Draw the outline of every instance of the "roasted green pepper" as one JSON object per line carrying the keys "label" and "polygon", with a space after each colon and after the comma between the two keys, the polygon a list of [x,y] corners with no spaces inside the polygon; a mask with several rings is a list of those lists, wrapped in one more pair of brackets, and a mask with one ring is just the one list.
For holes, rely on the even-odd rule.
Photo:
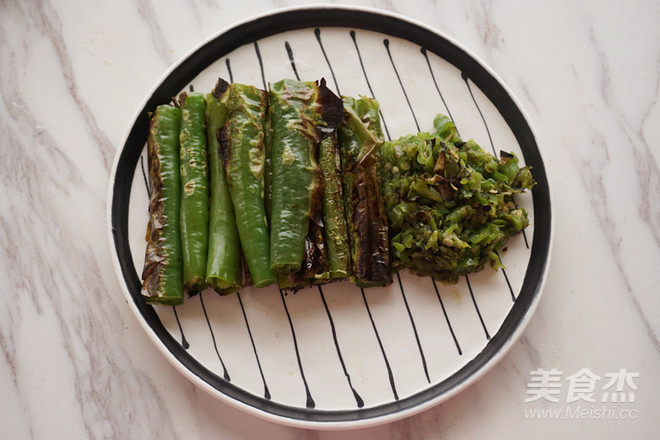
{"label": "roasted green pepper", "polygon": [[225,125],[228,115],[229,84],[220,78],[212,92],[206,95],[207,109],[207,130],[210,179],[209,244],[206,273],[206,283],[219,293],[226,294],[239,290],[241,286],[241,252],[234,210],[224,168],[223,162],[219,154],[219,143],[217,137],[218,132]]}
{"label": "roasted green pepper", "polygon": [[314,221],[310,223],[310,227],[306,238],[302,266],[299,271],[286,274],[282,273],[278,274],[278,283],[280,288],[289,291],[295,291],[317,284],[323,284],[329,282],[332,278],[328,268],[326,247],[323,235],[323,225]]}
{"label": "roasted green pepper", "polygon": [[229,86],[228,111],[228,118],[218,137],[220,153],[223,159],[228,184],[235,212],[236,222],[242,248],[252,281],[257,288],[274,283],[276,279],[270,268],[270,241],[269,226],[264,203],[265,184],[264,179],[264,164],[265,160],[264,141],[264,124],[267,108],[267,93],[253,86],[234,83]]}
{"label": "roasted green pepper", "polygon": [[179,227],[180,191],[179,148],[179,132],[181,111],[172,105],[162,105],[157,107],[150,120],[148,139],[148,156],[150,183],[150,213],[146,236],[147,243],[144,268],[142,275],[143,282],[142,293],[148,303],[175,305],[183,303],[181,250]]}
{"label": "roasted green pepper", "polygon": [[320,183],[319,169],[315,159],[315,151],[320,135],[315,119],[316,114],[313,107],[316,102],[317,92],[316,83],[285,79],[269,85],[269,121],[271,137],[270,154],[272,165],[271,240],[270,257],[271,270],[280,273],[288,273],[300,271],[311,212],[312,195]]}
{"label": "roasted green pepper", "polygon": [[383,285],[391,283],[388,226],[387,218],[380,192],[377,170],[378,158],[378,148],[383,142],[382,130],[380,126],[379,105],[376,100],[365,97],[357,99],[344,96],[344,119],[338,130],[342,167],[344,202],[350,242],[353,278],[356,284],[363,287]]}
{"label": "roasted green pepper", "polygon": [[[284,274],[297,272],[301,269],[306,248],[306,240],[323,241],[322,222],[322,174],[318,164],[318,144],[325,133],[332,132],[340,121],[341,111],[341,101],[326,86],[324,80],[319,83],[285,79],[269,85],[269,105],[270,149],[272,169],[271,237],[271,270]],[[320,231],[310,235],[310,223],[317,215]],[[315,243],[318,250],[326,247],[321,243]]]}
{"label": "roasted green pepper", "polygon": [[208,204],[209,200],[206,125],[206,102],[203,94],[195,92],[182,92],[179,97],[181,112],[180,140],[181,184],[180,225],[182,247],[184,292],[191,294],[204,290],[206,286],[206,267],[208,252],[208,227],[209,211]]}
{"label": "roasted green pepper", "polygon": [[327,253],[328,268],[331,278],[347,278],[350,274],[350,248],[345,216],[341,174],[341,166],[337,136],[333,133],[325,138],[319,145],[319,162],[323,176],[323,222]]}

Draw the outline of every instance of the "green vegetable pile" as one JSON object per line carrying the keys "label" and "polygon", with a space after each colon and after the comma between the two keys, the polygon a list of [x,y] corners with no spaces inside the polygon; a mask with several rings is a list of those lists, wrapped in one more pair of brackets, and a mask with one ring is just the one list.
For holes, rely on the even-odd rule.
{"label": "green vegetable pile", "polygon": [[170,104],[158,106],[150,116],[148,147],[150,205],[142,293],[148,303],[175,305],[183,303],[185,293],[192,295],[209,287],[224,295],[250,284],[261,287],[277,283],[281,289],[294,290],[347,278],[360,287],[382,286],[392,282],[392,273],[403,268],[447,282],[455,282],[460,275],[480,270],[487,262],[496,268],[501,264],[498,255],[510,236],[528,226],[527,212],[516,207],[513,196],[535,185],[528,167],[520,168],[514,154],[502,153],[499,159],[485,152],[473,141],[462,142],[451,120],[439,114],[434,121],[436,133],[417,133],[384,143],[378,101],[365,97],[336,97],[324,82],[308,82],[286,79],[270,84],[268,91],[219,79],[212,93],[184,92]]}
{"label": "green vegetable pile", "polygon": [[416,133],[383,143],[380,152],[379,172],[381,176],[383,195],[389,223],[394,269],[404,267],[420,275],[426,275],[445,282],[456,282],[459,276],[481,270],[487,263],[496,269],[502,265],[498,255],[510,237],[528,226],[527,212],[515,204],[513,196],[530,188],[535,184],[529,167],[519,167],[516,155],[501,151],[499,159],[483,150],[474,140],[462,141],[453,122],[443,115],[438,115],[434,120],[435,133]]}

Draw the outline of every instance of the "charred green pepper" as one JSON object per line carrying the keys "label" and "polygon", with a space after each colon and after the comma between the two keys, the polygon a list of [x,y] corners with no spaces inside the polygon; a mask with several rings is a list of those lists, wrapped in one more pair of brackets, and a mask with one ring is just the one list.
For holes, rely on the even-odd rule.
{"label": "charred green pepper", "polygon": [[317,93],[316,83],[291,80],[286,79],[269,84],[270,155],[272,166],[271,244],[270,252],[271,270],[280,273],[298,272],[301,268],[312,203],[312,195],[319,186],[319,170],[314,155],[316,145],[319,141],[320,133],[314,120],[315,114],[312,108],[316,101]]}
{"label": "charred green pepper", "polygon": [[381,196],[377,170],[378,158],[378,148],[383,142],[382,130],[380,126],[379,105],[376,100],[364,97],[358,99],[344,97],[344,119],[338,130],[343,181],[344,203],[350,242],[353,277],[357,285],[364,287],[391,284],[388,226],[387,218]]}
{"label": "charred green pepper", "polygon": [[220,78],[212,92],[206,95],[207,109],[207,131],[210,178],[209,239],[209,245],[206,272],[206,283],[222,295],[239,290],[241,286],[241,258],[240,241],[238,235],[234,210],[223,163],[219,153],[219,143],[217,139],[218,132],[224,125],[227,119],[229,110],[227,106],[229,95],[229,84]]}
{"label": "charred green pepper", "polygon": [[209,201],[206,125],[206,102],[203,94],[195,92],[182,92],[179,97],[181,112],[180,140],[181,184],[180,225],[182,250],[184,291],[188,293],[195,293],[206,289],[206,267],[208,252],[208,221],[209,217],[208,200]]}
{"label": "charred green pepper", "polygon": [[142,275],[143,282],[142,293],[148,303],[175,305],[183,303],[181,250],[179,230],[180,188],[179,151],[179,132],[181,111],[172,105],[162,105],[157,107],[150,120],[147,144],[150,182],[150,192],[149,219],[146,236],[147,242],[144,267]]}
{"label": "charred green pepper", "polygon": [[350,274],[350,253],[348,232],[346,224],[341,176],[341,166],[337,136],[333,133],[325,138],[319,145],[319,162],[323,176],[323,222],[327,253],[328,268],[331,278],[347,278]]}
{"label": "charred green pepper", "polygon": [[270,237],[268,220],[264,203],[265,184],[264,179],[264,164],[265,160],[264,141],[264,124],[267,108],[267,93],[253,86],[233,83],[229,87],[228,110],[228,118],[218,137],[220,153],[223,159],[228,184],[234,208],[240,241],[251,279],[257,288],[274,283],[276,279],[270,268]]}
{"label": "charred green pepper", "polygon": [[[271,239],[271,270],[286,274],[300,271],[306,250],[306,240],[315,240],[317,249],[324,249],[323,241],[322,222],[322,175],[318,163],[318,145],[325,132],[332,132],[340,120],[341,101],[327,89],[323,80],[320,85],[315,82],[308,82],[286,79],[270,84],[269,99],[270,154],[272,166]],[[318,223],[320,233],[310,234],[310,220]]]}

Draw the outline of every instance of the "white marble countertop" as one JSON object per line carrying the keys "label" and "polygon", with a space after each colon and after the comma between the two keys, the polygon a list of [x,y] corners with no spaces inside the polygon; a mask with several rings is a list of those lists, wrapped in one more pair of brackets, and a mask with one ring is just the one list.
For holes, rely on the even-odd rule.
{"label": "white marble countertop", "polygon": [[[45,0],[0,3],[0,128],[2,196],[0,200],[0,267],[5,280],[0,303],[0,437],[8,439],[136,438],[237,439],[323,439],[621,438],[652,439],[657,435],[657,416],[660,412],[660,168],[660,3],[651,0],[602,2],[570,0],[555,2],[455,2],[435,0],[338,1],[394,11],[432,26],[455,38],[491,66],[517,95],[536,126],[553,190],[555,226],[554,250],[541,303],[519,343],[482,379],[452,399],[414,416],[388,424],[357,431],[313,431],[278,425],[246,414],[201,392],[171,366],[151,343],[127,305],[114,272],[107,236],[106,214],[108,182],[113,159],[140,102],[168,67],[204,38],[246,17],[303,2],[264,0],[246,2],[190,1],[153,2],[148,0],[94,2]],[[588,373],[599,376],[593,403],[578,393],[574,402],[526,401],[535,370],[555,370],[563,387],[589,384],[570,379]],[[635,402],[598,401],[619,384]],[[530,412],[541,409],[562,410],[564,417]],[[618,381],[607,390],[609,378]]]}

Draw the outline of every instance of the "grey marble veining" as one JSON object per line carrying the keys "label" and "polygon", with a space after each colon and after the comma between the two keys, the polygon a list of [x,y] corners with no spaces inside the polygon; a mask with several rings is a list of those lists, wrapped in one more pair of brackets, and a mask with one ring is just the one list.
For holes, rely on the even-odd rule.
{"label": "grey marble veining", "polygon": [[[534,121],[551,181],[555,213],[555,246],[542,301],[524,334],[507,355],[475,384],[448,401],[409,418],[363,430],[341,432],[301,430],[267,422],[212,398],[185,379],[154,346],[128,308],[113,269],[107,236],[106,214],[108,181],[113,160],[139,104],[166,69],[204,38],[251,15],[304,2],[263,0],[239,3],[177,1],[165,4],[148,0],[90,3],[55,0],[28,2],[11,1],[0,3],[0,183],[0,265],[4,279],[0,308],[0,438],[228,438],[318,439],[479,438],[652,438],[660,405],[660,343],[660,302],[658,298],[660,250],[660,107],[660,6],[654,1],[599,3],[574,1],[534,2],[522,8],[518,2],[381,1],[335,2],[370,6],[397,12],[442,30],[486,61],[509,85]],[[635,420],[533,420],[525,417],[525,398],[531,370],[561,368],[567,376],[585,367],[600,375],[624,368],[639,373]]]}

